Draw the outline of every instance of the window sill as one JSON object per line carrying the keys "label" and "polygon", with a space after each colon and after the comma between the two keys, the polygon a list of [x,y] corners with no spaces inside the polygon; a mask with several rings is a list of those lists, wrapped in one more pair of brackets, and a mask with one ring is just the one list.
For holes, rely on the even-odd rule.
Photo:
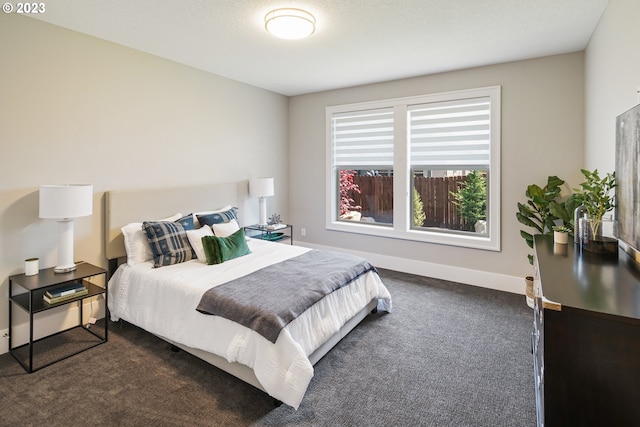
{"label": "window sill", "polygon": [[438,244],[484,250],[495,251],[500,251],[499,237],[492,239],[487,235],[473,236],[473,233],[458,233],[415,230],[399,230],[390,225],[388,226],[357,222],[350,223],[346,221],[333,221],[326,224],[327,230],[361,234],[379,237],[413,241],[427,243]]}

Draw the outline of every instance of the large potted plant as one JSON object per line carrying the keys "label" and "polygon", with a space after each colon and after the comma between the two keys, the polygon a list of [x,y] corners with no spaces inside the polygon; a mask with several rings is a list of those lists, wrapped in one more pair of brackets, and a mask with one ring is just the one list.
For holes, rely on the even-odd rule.
{"label": "large potted plant", "polygon": [[[525,193],[528,199],[525,205],[519,202],[516,217],[520,223],[533,229],[532,231],[521,230],[520,233],[529,247],[533,249],[534,241],[534,235],[541,234],[551,234],[556,223],[561,221],[564,226],[571,223],[571,214],[577,202],[572,195],[565,201],[561,201],[561,187],[565,181],[555,176],[549,176],[544,187],[534,184],[529,185]],[[534,295],[533,290],[534,276],[525,276],[525,291],[527,304],[533,308]],[[533,254],[527,254],[529,263],[533,265]]]}
{"label": "large potted plant", "polygon": [[603,236],[602,229],[602,223],[604,215],[615,207],[615,197],[614,188],[616,187],[615,172],[611,173],[607,173],[604,177],[600,177],[597,169],[590,171],[581,168],[581,173],[584,175],[586,180],[580,184],[580,188],[573,189],[576,191],[575,197],[578,202],[583,205],[587,216],[581,219],[580,236],[580,241],[582,249],[592,252],[603,254],[617,254],[617,242],[615,238]]}
{"label": "large potted plant", "polygon": [[[548,176],[547,183],[543,188],[535,184],[529,185],[525,193],[528,199],[526,204],[518,203],[518,210],[516,217],[520,223],[533,229],[529,231],[523,230],[520,233],[529,247],[533,248],[534,235],[539,234],[551,234],[554,225],[560,220],[564,225],[571,224],[570,216],[564,202],[560,201],[561,187],[565,181],[555,176]],[[533,255],[528,254],[529,264],[533,264]]]}

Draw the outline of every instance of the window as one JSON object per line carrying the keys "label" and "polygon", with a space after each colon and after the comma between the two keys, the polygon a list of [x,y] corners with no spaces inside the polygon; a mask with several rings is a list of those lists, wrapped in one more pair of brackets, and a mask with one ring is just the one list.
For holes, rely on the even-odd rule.
{"label": "window", "polygon": [[[440,101],[408,107],[410,164],[412,181],[412,189],[415,201],[412,207],[412,216],[417,219],[411,225],[415,229],[425,228],[466,231],[487,234],[486,229],[487,174],[490,162],[490,96],[450,101]],[[426,203],[427,212],[423,212]],[[424,215],[424,221],[418,221]]]}
{"label": "window", "polygon": [[332,117],[333,163],[333,173],[338,184],[339,198],[338,221],[364,221],[387,226],[393,224],[393,201],[394,125],[392,108],[385,108],[336,114]]}
{"label": "window", "polygon": [[344,231],[493,250],[500,250],[500,192],[500,87],[479,89],[332,107],[327,108],[328,171],[327,176],[327,228]]}

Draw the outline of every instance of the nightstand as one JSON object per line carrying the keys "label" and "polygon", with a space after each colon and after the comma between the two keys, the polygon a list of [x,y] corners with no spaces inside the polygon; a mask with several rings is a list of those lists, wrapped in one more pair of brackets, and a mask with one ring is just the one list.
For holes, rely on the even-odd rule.
{"label": "nightstand", "polygon": [[[107,283],[106,270],[88,263],[77,263],[77,269],[67,273],[55,273],[53,268],[41,270],[36,275],[28,276],[24,274],[9,276],[9,353],[30,373],[106,342],[108,337],[107,300]],[[71,304],[78,304],[78,324],[70,328],[34,339],[34,323],[41,314],[58,307],[67,306]],[[103,294],[105,300],[104,311],[104,327],[100,328],[94,325],[86,328],[83,324],[83,300]],[[81,284],[88,290],[86,294],[56,303],[50,304],[44,301],[45,292],[73,284]],[[13,337],[14,327],[14,316],[18,317],[20,311],[28,315],[29,338],[27,343],[13,347],[16,337]],[[43,356],[41,363],[34,365],[34,352],[47,348],[47,354]],[[95,329],[102,329],[102,334],[98,333]],[[13,313],[14,305],[17,310]]]}
{"label": "nightstand", "polygon": [[274,229],[270,229],[269,226],[252,225],[244,227],[245,235],[252,238],[277,242],[281,242],[288,241],[292,246],[293,242],[293,238],[292,225],[285,224],[284,227]]}

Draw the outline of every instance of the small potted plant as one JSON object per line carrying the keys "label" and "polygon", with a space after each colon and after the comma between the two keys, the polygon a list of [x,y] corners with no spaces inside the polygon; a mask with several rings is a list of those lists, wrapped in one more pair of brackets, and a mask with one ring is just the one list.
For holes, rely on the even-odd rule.
{"label": "small potted plant", "polygon": [[568,237],[570,232],[572,231],[571,228],[564,225],[560,225],[558,226],[554,226],[552,227],[554,234],[554,243],[561,244],[568,244]]}

